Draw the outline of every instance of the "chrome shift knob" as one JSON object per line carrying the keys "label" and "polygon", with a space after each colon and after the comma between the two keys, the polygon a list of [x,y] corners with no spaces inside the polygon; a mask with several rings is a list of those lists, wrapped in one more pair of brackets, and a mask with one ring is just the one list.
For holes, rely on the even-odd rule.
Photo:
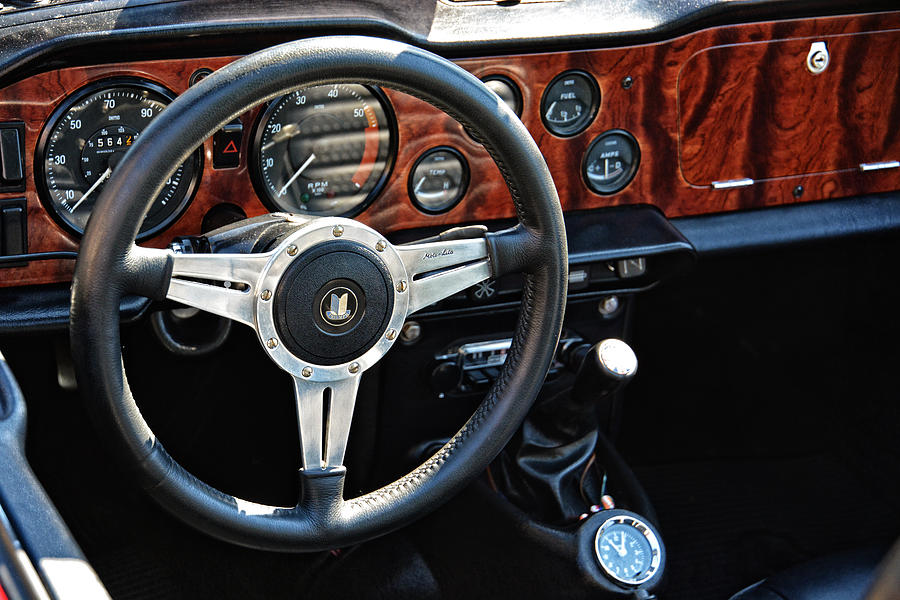
{"label": "chrome shift knob", "polygon": [[617,421],[615,396],[634,376],[637,370],[638,363],[636,355],[629,345],[622,340],[611,338],[602,341],[589,348],[583,355],[572,391],[572,399],[575,404],[585,406],[591,405],[596,412],[599,428],[611,440],[614,436]]}
{"label": "chrome shift knob", "polygon": [[638,363],[636,355],[630,346],[622,340],[611,338],[602,341],[593,347],[586,360],[590,360],[593,354],[597,366],[610,377],[616,380],[623,381],[631,380],[637,370]]}

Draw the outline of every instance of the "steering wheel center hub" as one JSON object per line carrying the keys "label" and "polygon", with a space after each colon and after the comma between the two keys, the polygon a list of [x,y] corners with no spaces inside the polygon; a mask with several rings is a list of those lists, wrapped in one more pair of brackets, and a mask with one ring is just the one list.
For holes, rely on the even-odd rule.
{"label": "steering wheel center hub", "polygon": [[290,352],[300,359],[319,365],[336,365],[356,359],[375,344],[386,329],[393,311],[394,288],[390,271],[374,250],[353,240],[336,240],[322,243],[309,249],[290,264],[282,276],[273,298],[275,325],[280,339]]}
{"label": "steering wheel center hub", "polygon": [[360,223],[340,217],[321,217],[304,221],[301,227],[281,241],[258,282],[255,306],[255,321],[260,339],[271,359],[288,372],[309,374],[309,381],[335,381],[346,377],[351,367],[363,371],[380,359],[393,343],[406,317],[409,304],[409,290],[399,282],[409,280],[405,266],[396,249],[374,230]]}

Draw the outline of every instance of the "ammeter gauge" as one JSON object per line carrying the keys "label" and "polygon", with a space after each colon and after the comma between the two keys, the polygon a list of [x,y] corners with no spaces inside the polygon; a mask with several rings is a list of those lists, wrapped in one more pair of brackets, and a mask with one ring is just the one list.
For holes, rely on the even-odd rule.
{"label": "ammeter gauge", "polygon": [[637,142],[631,134],[623,130],[610,130],[597,137],[590,145],[583,164],[583,174],[586,183],[591,190],[599,194],[607,195],[619,192],[629,184],[636,173],[640,160],[640,150]]}

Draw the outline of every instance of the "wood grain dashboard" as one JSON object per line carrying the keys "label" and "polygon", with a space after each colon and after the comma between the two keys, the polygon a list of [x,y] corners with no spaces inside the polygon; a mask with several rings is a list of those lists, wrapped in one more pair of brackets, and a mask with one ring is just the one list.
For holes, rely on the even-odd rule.
{"label": "wood grain dashboard", "polygon": [[[546,158],[566,211],[639,203],[655,205],[670,218],[825,199],[900,189],[900,169],[862,170],[859,165],[900,160],[900,12],[735,25],[704,30],[664,42],[620,48],[465,59],[456,62],[477,76],[506,75],[522,90],[523,120]],[[514,217],[513,207],[502,178],[485,151],[451,118],[418,99],[385,89],[398,123],[397,158],[384,189],[358,219],[385,233],[416,227],[442,226]],[[69,94],[92,82],[118,76],[141,77],[181,94],[197,69],[218,69],[238,57],[116,63],[43,72],[0,90],[0,122],[25,121],[26,193],[0,193],[0,199],[26,197],[29,253],[77,249],[78,239],[61,228],[43,206],[35,185],[34,159],[36,142],[51,113]],[[254,190],[246,165],[257,109],[241,117],[244,127],[241,164],[237,169],[213,170],[211,140],[205,143],[206,160],[198,189],[189,207],[173,225],[144,244],[163,248],[174,236],[199,234],[204,216],[217,204],[232,203],[252,217],[267,211]],[[462,153],[470,166],[470,184],[461,203],[439,216],[419,211],[409,199],[407,181],[414,162],[425,150],[437,146],[450,146]],[[547,131],[540,116],[541,94],[555,76],[571,68],[589,72],[599,85],[601,97],[597,115],[583,133],[561,139]],[[586,150],[599,133],[613,129],[628,130],[640,144],[640,165],[632,182],[618,194],[600,196],[588,189],[581,171]],[[73,261],[42,261],[0,270],[0,287],[70,281]],[[805,66],[811,43],[822,41],[829,47],[829,65],[822,74],[814,74]],[[734,180],[753,180],[752,185],[733,186]]]}

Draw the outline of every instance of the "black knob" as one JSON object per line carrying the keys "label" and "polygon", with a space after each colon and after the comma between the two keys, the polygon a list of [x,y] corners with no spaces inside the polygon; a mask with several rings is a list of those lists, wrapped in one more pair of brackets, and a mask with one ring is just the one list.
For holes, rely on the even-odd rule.
{"label": "black knob", "polygon": [[431,375],[431,385],[433,390],[439,394],[445,394],[457,390],[460,384],[461,378],[461,371],[455,362],[442,362],[435,367]]}

